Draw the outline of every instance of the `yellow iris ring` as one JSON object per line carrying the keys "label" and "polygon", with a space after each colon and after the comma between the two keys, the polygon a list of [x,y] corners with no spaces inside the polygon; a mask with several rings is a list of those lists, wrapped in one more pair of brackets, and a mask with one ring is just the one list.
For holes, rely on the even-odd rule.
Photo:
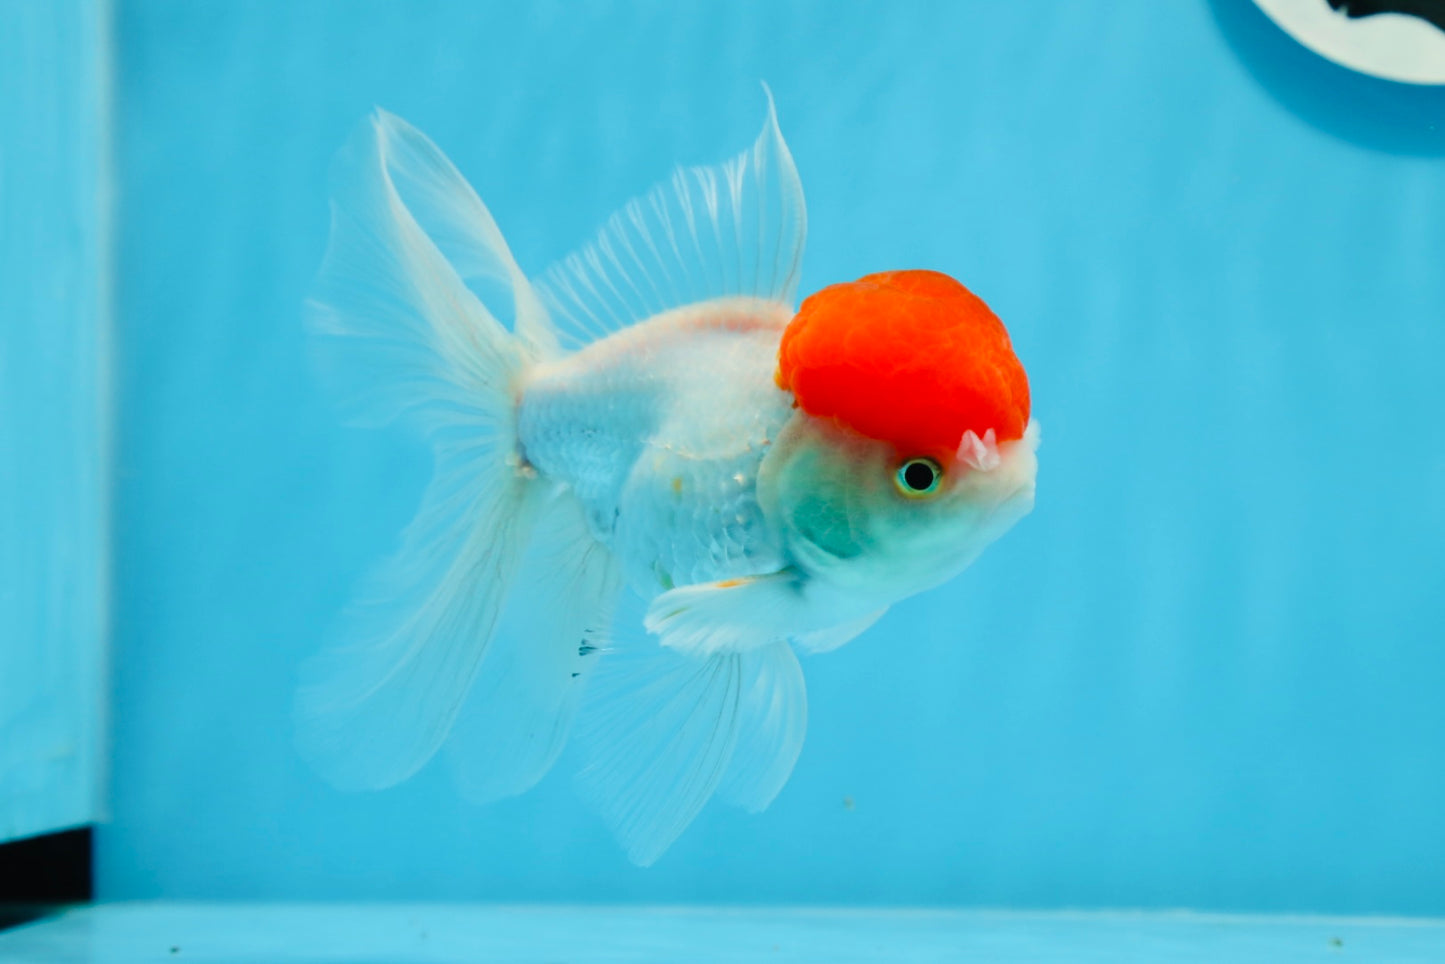
{"label": "yellow iris ring", "polygon": [[932,495],[939,489],[943,475],[943,469],[935,460],[925,457],[915,457],[907,460],[899,467],[894,478],[895,484],[900,493],[909,498],[922,498]]}

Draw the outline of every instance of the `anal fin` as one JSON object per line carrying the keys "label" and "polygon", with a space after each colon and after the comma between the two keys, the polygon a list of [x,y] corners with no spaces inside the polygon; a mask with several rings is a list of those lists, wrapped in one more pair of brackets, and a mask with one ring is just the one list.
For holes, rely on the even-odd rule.
{"label": "anal fin", "polygon": [[578,777],[579,791],[596,806],[634,864],[650,865],[672,845],[716,792],[751,811],[764,810],[786,782],[798,757],[806,728],[806,696],[801,670],[787,643],[782,642],[695,659],[644,640],[607,655],[591,683],[587,707],[579,723],[579,734],[588,749],[588,762]]}
{"label": "anal fin", "polygon": [[807,703],[804,676],[796,656],[788,644],[777,642],[749,652],[744,659],[745,674],[740,703],[739,738],[727,770],[717,792],[724,801],[755,813],[766,809],[789,779],[801,751],[807,727]]}

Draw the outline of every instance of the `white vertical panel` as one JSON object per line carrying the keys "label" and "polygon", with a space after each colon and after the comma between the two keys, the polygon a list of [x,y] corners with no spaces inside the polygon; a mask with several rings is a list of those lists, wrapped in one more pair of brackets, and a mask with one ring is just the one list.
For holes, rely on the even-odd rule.
{"label": "white vertical panel", "polygon": [[0,841],[83,824],[97,818],[104,767],[103,751],[107,500],[107,314],[105,189],[107,44],[105,0],[0,0]]}

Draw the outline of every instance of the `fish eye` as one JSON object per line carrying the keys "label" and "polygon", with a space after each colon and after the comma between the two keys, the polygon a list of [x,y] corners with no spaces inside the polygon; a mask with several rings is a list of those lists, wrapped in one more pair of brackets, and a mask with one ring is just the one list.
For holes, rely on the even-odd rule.
{"label": "fish eye", "polygon": [[916,457],[906,460],[899,468],[895,477],[895,483],[902,494],[911,497],[920,497],[930,495],[938,489],[943,475],[942,467],[930,457]]}

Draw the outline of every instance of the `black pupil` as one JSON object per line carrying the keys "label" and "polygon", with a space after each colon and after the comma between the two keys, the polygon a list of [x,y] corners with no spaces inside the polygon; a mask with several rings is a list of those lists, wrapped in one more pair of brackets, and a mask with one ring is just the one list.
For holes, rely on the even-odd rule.
{"label": "black pupil", "polygon": [[909,488],[915,491],[925,491],[933,486],[935,479],[935,473],[931,466],[925,462],[917,461],[904,466],[904,481]]}

